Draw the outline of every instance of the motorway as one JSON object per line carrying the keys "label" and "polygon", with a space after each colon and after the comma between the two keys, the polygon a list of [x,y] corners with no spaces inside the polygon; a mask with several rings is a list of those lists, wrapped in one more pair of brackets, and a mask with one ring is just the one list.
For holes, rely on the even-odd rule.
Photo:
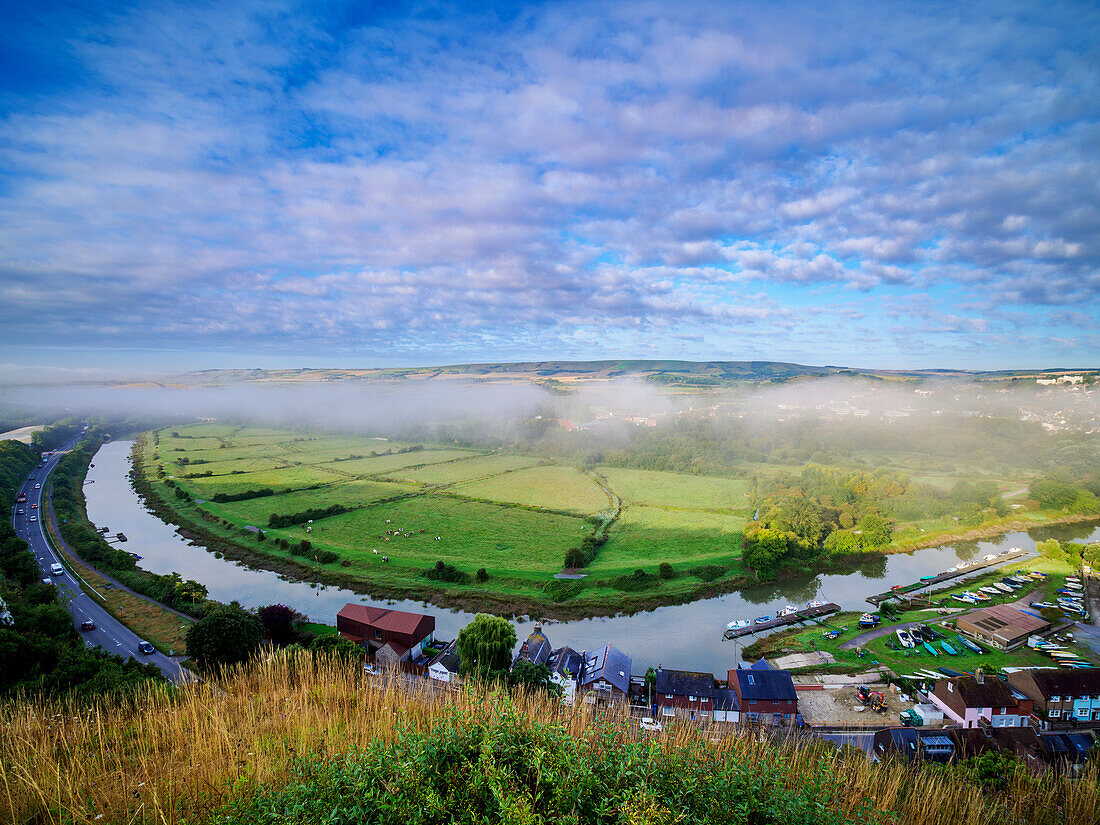
{"label": "motorway", "polygon": [[82,622],[89,620],[95,624],[95,630],[81,631],[86,647],[97,646],[110,653],[156,665],[168,679],[178,684],[194,681],[195,677],[171,658],[157,651],[151,654],[141,653],[138,646],[143,640],[115,618],[91,596],[82,590],[68,567],[63,575],[53,576],[50,571],[53,564],[65,562],[56,555],[47,539],[44,522],[48,515],[43,512],[43,494],[48,476],[64,453],[78,442],[74,439],[37,466],[23,483],[21,490],[27,497],[26,503],[17,503],[13,512],[13,525],[18,535],[27,541],[42,571],[43,578],[50,578],[60,592],[61,601],[67,604],[75,625],[79,629]]}

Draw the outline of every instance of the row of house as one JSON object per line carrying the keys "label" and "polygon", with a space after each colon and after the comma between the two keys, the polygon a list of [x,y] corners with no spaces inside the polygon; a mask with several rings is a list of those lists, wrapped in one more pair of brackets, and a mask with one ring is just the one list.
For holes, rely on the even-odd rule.
{"label": "row of house", "polygon": [[[579,696],[585,703],[600,704],[621,701],[648,708],[654,716],[734,723],[742,721],[778,725],[799,723],[796,692],[790,675],[762,661],[728,670],[724,686],[710,673],[657,668],[654,678],[631,675],[632,658],[609,642],[596,650],[579,651],[567,646],[554,648],[540,625],[536,626],[517,652],[513,666],[523,660],[548,667],[551,682],[561,689],[564,699],[571,703]],[[440,682],[450,682],[458,678],[460,665],[456,641],[435,642],[435,619],[431,616],[349,603],[337,613],[337,629],[341,636],[359,644],[371,660],[423,675]]]}
{"label": "row of house", "polygon": [[986,676],[979,670],[975,675],[938,680],[929,696],[930,701],[943,711],[945,718],[964,728],[988,727],[999,728],[1024,727],[1035,723],[1046,728],[1100,722],[1100,668],[1071,669],[1051,668],[1017,668],[1008,670],[1005,679]]}
{"label": "row of house", "polygon": [[1031,727],[966,729],[962,728],[929,729],[905,727],[894,727],[876,731],[873,740],[873,757],[880,760],[892,756],[918,761],[926,761],[945,764],[991,752],[1007,752],[1017,756],[1032,772],[1041,773],[1050,768],[1073,776],[1081,771],[1096,740],[1090,731],[1039,731]]}

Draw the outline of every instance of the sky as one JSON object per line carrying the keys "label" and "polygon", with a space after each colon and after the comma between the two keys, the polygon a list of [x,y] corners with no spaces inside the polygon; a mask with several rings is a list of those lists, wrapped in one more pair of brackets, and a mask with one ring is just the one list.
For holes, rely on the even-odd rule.
{"label": "sky", "polygon": [[790,361],[872,368],[1100,368],[1100,7],[1093,3],[564,2],[543,4],[310,2],[3,2],[0,41],[0,369],[82,377],[104,371],[244,367],[345,367],[620,357]]}

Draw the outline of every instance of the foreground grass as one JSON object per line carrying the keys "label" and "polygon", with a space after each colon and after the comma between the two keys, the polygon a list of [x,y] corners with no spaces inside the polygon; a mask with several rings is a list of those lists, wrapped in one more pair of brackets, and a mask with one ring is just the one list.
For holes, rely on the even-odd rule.
{"label": "foreground grass", "polygon": [[1094,822],[1100,815],[1096,770],[1077,783],[1012,775],[1004,792],[991,796],[957,773],[890,762],[876,766],[859,753],[840,752],[818,741],[778,743],[749,731],[726,736],[724,730],[677,727],[655,739],[642,738],[624,716],[611,712],[597,718],[538,696],[494,693],[478,688],[432,691],[425,686],[405,687],[395,677],[366,678],[357,665],[277,656],[194,688],[153,687],[125,702],[86,704],[19,699],[0,706],[0,817],[14,823],[408,822],[795,823],[886,822],[908,825],[955,825],[963,821],[1021,823]]}

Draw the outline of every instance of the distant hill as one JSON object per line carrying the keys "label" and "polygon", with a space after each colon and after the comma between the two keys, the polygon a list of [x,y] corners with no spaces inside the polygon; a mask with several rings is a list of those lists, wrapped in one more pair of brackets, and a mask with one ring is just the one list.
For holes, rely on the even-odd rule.
{"label": "distant hill", "polygon": [[[897,381],[961,378],[994,381],[1018,380],[1071,373],[1095,376],[1098,371],[1059,368],[1043,370],[991,371],[936,369],[911,370],[861,369],[833,365],[817,366],[777,361],[609,360],[586,361],[497,362],[416,367],[347,369],[325,368],[223,370],[206,370],[187,373],[165,381],[168,386],[214,386],[247,383],[295,383],[325,381],[405,382],[459,380],[505,383],[553,383],[562,386],[630,377],[652,384],[674,387],[720,387],[746,382],[782,382],[831,376],[848,376]],[[117,382],[133,387],[138,382]]]}

